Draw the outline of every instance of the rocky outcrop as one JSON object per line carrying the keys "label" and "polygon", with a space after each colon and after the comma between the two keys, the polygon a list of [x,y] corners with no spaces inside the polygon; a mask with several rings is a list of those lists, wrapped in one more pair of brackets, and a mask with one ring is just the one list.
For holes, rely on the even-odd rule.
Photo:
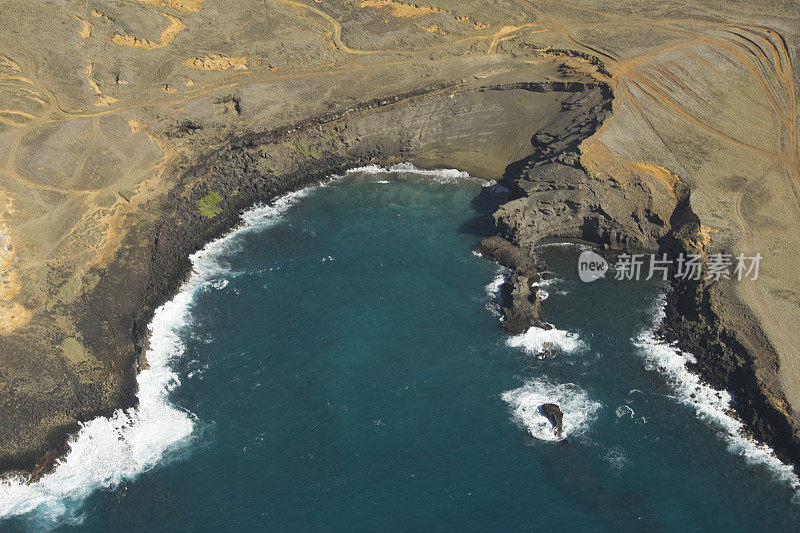
{"label": "rocky outcrop", "polygon": [[538,272],[533,256],[530,252],[518,246],[499,236],[491,236],[480,242],[476,249],[478,253],[495,261],[507,268],[512,269],[517,273],[523,276],[530,277],[536,276],[538,280]]}
{"label": "rocky outcrop", "polygon": [[592,243],[610,249],[655,249],[670,230],[670,217],[678,201],[669,195],[656,195],[657,188],[641,185],[627,187],[618,181],[591,176],[581,165],[579,147],[584,140],[593,134],[609,111],[611,100],[603,100],[591,108],[577,111],[573,121],[535,132],[531,138],[531,155],[507,167],[504,182],[511,190],[514,198],[498,208],[494,214],[498,235],[484,240],[476,250],[513,271],[501,288],[504,317],[503,327],[512,334],[522,333],[533,325],[546,328],[551,327],[541,320],[541,300],[534,285],[539,276],[531,254],[536,244],[544,240],[563,239]]}
{"label": "rocky outcrop", "polygon": [[581,165],[580,144],[593,134],[608,112],[608,105],[603,105],[592,114],[583,113],[563,130],[539,130],[531,139],[533,154],[509,168],[508,181],[516,198],[499,208],[495,215],[499,233],[515,244],[530,248],[542,240],[556,238],[587,241],[610,249],[656,248],[658,240],[664,237],[670,229],[669,221],[677,202],[675,194],[657,183],[652,185],[642,180],[626,182],[605,176],[597,177],[589,174]]}
{"label": "rocky outcrop", "polygon": [[[525,272],[528,262],[517,256],[531,253],[537,243],[550,239],[570,240],[590,243],[611,250],[653,250],[674,257],[681,253],[702,253],[699,218],[692,212],[689,187],[678,180],[668,182],[665,186],[647,184],[648,167],[641,164],[642,180],[624,185],[615,180],[591,175],[581,167],[576,140],[591,133],[591,120],[587,118],[568,132],[539,131],[531,138],[535,153],[517,165],[516,173],[509,172],[506,182],[516,197],[500,207],[494,215],[499,235],[483,242],[479,250],[512,269],[519,265]],[[730,391],[736,399],[734,409],[752,437],[769,445],[782,460],[800,466],[800,428],[788,402],[782,394],[778,375],[779,361],[759,322],[740,299],[730,281],[710,282],[672,279],[672,289],[667,298],[666,317],[659,332],[666,342],[673,342],[697,358],[690,368],[716,389]],[[516,333],[540,320],[540,307],[521,281],[525,276],[514,271],[506,284],[503,306],[510,331]],[[520,309],[536,309],[525,315]]]}
{"label": "rocky outcrop", "polygon": [[557,404],[549,403],[545,403],[540,407],[542,414],[554,425],[554,433],[556,437],[561,438],[563,431],[563,413]]}
{"label": "rocky outcrop", "polygon": [[520,178],[514,183],[520,197],[501,207],[495,215],[500,233],[514,242],[530,247],[545,239],[562,238],[592,242],[610,249],[654,248],[657,240],[668,231],[668,220],[657,211],[650,209],[651,199],[644,189],[624,189],[613,182],[603,181],[591,178],[581,168],[554,161],[544,163],[532,162],[524,167]]}
{"label": "rocky outcrop", "polygon": [[534,284],[541,279],[534,263],[532,255],[519,247],[498,236],[486,238],[476,247],[476,251],[513,271],[501,287],[501,305],[504,318],[502,325],[510,334],[517,334],[524,333],[531,325],[539,325],[545,328],[552,327],[540,321],[541,298]]}
{"label": "rocky outcrop", "polygon": [[505,319],[502,324],[505,330],[514,335],[523,333],[533,325],[541,325],[546,330],[552,326],[541,322],[541,297],[533,283],[539,279],[538,274],[535,278],[522,275],[514,271],[501,287],[502,301],[502,309]]}
{"label": "rocky outcrop", "polygon": [[611,108],[609,99],[590,108],[578,111],[574,120],[557,128],[540,129],[531,138],[532,154],[507,167],[504,183],[511,189],[513,198],[498,208],[494,215],[498,235],[484,240],[477,250],[513,271],[501,288],[504,328],[512,334],[522,333],[533,325],[546,328],[552,327],[541,320],[541,302],[534,284],[539,278],[531,254],[537,243],[548,240],[568,240],[591,243],[611,250],[656,249],[671,231],[670,219],[678,203],[677,197],[658,186],[648,186],[639,180],[630,187],[614,179],[590,175],[581,165],[580,144],[594,133]]}

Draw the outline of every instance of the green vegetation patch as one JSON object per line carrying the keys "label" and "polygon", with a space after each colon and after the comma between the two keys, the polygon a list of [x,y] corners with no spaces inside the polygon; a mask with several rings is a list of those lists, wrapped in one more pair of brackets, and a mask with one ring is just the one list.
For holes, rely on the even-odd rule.
{"label": "green vegetation patch", "polygon": [[69,337],[62,342],[62,350],[64,354],[73,364],[78,365],[85,363],[91,363],[95,360],[91,355],[75,337]]}
{"label": "green vegetation patch", "polygon": [[222,199],[221,195],[217,191],[212,190],[197,202],[202,215],[210,219],[213,218],[222,212],[222,208],[218,205]]}
{"label": "green vegetation patch", "polygon": [[311,156],[311,152],[309,148],[310,147],[305,146],[298,141],[294,141],[294,145],[299,152],[305,157],[307,157],[307,158]]}

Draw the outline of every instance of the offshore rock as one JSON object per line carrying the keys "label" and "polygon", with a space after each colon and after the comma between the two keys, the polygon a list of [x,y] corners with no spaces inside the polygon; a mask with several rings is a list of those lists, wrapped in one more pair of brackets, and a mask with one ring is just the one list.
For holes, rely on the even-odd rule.
{"label": "offshore rock", "polygon": [[562,435],[563,429],[563,413],[558,405],[551,403],[544,403],[541,407],[542,414],[554,425],[554,433],[559,439]]}

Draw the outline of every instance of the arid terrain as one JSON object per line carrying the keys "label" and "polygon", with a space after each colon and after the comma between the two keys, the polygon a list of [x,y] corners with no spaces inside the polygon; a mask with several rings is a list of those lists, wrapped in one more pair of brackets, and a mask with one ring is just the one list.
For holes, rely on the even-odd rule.
{"label": "arid terrain", "polygon": [[[614,247],[661,247],[671,235],[681,241],[681,249],[763,255],[758,280],[677,288],[672,333],[695,351],[706,353],[699,368],[713,384],[752,396],[741,415],[788,460],[800,458],[800,278],[795,274],[800,256],[800,153],[798,145],[797,74],[793,69],[800,40],[800,10],[778,1],[689,3],[433,0],[408,3],[390,0],[65,0],[54,2],[4,0],[0,6],[0,206],[0,471],[33,470],[52,463],[80,422],[134,403],[134,379],[152,310],[169,297],[188,271],[187,254],[235,224],[241,209],[356,163],[409,160],[420,166],[454,166],[488,179],[531,177],[516,191],[519,198],[496,214],[504,237],[523,247],[549,236],[581,237]],[[587,181],[578,204],[564,219],[529,214],[545,201],[556,206],[576,193],[554,196],[536,185],[549,172],[568,189],[575,179]],[[611,230],[587,235],[585,224],[604,217],[616,223]],[[540,165],[545,159],[570,170]]]}

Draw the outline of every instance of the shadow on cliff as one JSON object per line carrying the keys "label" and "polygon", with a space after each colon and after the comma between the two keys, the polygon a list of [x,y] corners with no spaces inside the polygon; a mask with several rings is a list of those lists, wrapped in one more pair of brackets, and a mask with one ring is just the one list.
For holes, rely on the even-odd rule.
{"label": "shadow on cliff", "polygon": [[493,214],[499,207],[510,199],[510,194],[507,189],[501,186],[495,185],[496,186],[483,187],[480,193],[471,200],[471,207],[476,213],[476,215],[462,224],[459,228],[459,233],[471,235],[478,237],[482,239],[496,234],[496,229]]}
{"label": "shadow on cliff", "polygon": [[[499,207],[516,197],[513,192],[515,187],[515,180],[523,174],[523,170],[542,158],[540,153],[534,152],[533,154],[513,162],[506,166],[503,175],[495,185],[482,188],[480,193],[471,201],[471,206],[476,213],[476,216],[462,224],[459,229],[459,233],[469,234],[482,238],[490,237],[497,234],[497,230],[493,215]],[[535,145],[532,138],[532,145]]]}

